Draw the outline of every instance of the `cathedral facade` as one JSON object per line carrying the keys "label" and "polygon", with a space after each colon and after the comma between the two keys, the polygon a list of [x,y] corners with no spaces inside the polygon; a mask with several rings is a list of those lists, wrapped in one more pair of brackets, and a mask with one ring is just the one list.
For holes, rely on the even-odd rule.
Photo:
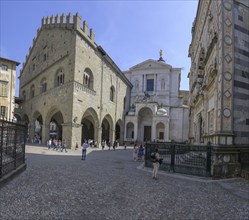
{"label": "cathedral facade", "polygon": [[97,45],[94,40],[94,33],[91,28],[89,32],[88,24],[84,21],[82,26],[81,16],[77,14],[73,16],[70,14],[66,16],[60,15],[43,18],[41,27],[37,31],[37,35],[33,42],[22,68],[20,76],[20,97],[23,97],[21,120],[26,121],[29,127],[28,137],[30,140],[44,144],[52,137],[62,140],[67,146],[73,148],[77,144],[80,146],[85,139],[92,139],[98,146],[102,140],[107,140],[113,142],[116,138],[123,142],[123,138],[124,117],[129,105],[129,96],[132,85],[101,46]]}
{"label": "cathedral facade", "polygon": [[199,1],[197,13],[192,29],[192,40],[189,49],[189,56],[191,59],[191,69],[189,74],[190,92],[189,104],[190,108],[190,139],[192,143],[211,143],[215,145],[248,145],[249,141],[249,28],[249,2],[244,0],[220,0],[218,1],[207,0],[203,1]]}
{"label": "cathedral facade", "polygon": [[165,63],[161,53],[159,60],[155,60],[149,59],[132,67],[127,71],[124,72],[127,78],[129,79],[133,86],[130,97],[130,108],[125,118],[125,141],[130,142],[138,142],[155,141],[166,142],[171,141],[184,142],[188,140],[188,120],[189,110],[187,106],[183,104],[183,97],[179,95],[180,80],[181,72],[181,68],[174,68],[170,65]]}

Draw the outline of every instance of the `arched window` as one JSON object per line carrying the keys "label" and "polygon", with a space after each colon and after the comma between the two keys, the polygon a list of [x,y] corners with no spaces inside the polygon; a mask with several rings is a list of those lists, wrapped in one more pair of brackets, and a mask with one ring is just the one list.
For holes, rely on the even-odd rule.
{"label": "arched window", "polygon": [[55,86],[60,86],[64,84],[64,74],[62,69],[58,70],[55,76]]}
{"label": "arched window", "polygon": [[114,102],[115,93],[115,89],[114,86],[111,86],[110,91],[110,101]]}
{"label": "arched window", "polygon": [[88,68],[87,67],[84,71],[83,78],[83,85],[91,89],[93,89],[94,81],[94,79],[92,71]]}
{"label": "arched window", "polygon": [[30,98],[33,98],[35,95],[35,86],[33,84],[30,89]]}
{"label": "arched window", "polygon": [[47,90],[47,83],[46,78],[43,78],[40,84],[40,93],[46,92]]}

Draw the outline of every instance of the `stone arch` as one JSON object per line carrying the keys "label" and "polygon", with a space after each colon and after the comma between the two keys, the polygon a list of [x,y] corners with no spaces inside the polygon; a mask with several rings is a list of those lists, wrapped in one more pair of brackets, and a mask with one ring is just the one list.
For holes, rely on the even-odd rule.
{"label": "stone arch", "polygon": [[165,127],[164,123],[160,122],[158,124],[157,122],[156,129],[156,136],[157,140],[162,141],[166,140],[165,139]]}
{"label": "stone arch", "polygon": [[30,122],[29,118],[27,114],[24,114],[22,118],[21,117],[22,122],[26,124],[27,126]]}
{"label": "stone arch", "polygon": [[126,139],[129,140],[133,140],[134,138],[134,123],[130,122],[129,121],[126,125]]}
{"label": "stone arch", "polygon": [[43,122],[43,118],[40,112],[39,111],[35,111],[33,115],[33,120],[34,120],[32,125],[31,126],[31,130],[33,127],[33,131],[31,132],[35,132],[34,133],[33,137],[30,138],[32,138],[34,143],[41,143],[42,141],[42,130]]}
{"label": "stone arch", "polygon": [[46,117],[45,124],[46,126],[45,137],[47,141],[50,138],[55,138],[59,140],[63,140],[63,129],[62,124],[63,126],[64,120],[63,113],[57,108],[56,107],[52,107],[48,112]]}
{"label": "stone arch", "polygon": [[54,86],[57,87],[64,84],[65,77],[64,70],[61,66],[56,72],[54,82]]}
{"label": "stone arch", "polygon": [[27,114],[24,114],[21,118],[21,122],[25,124],[27,128],[27,140],[25,140],[29,143],[31,141],[30,136],[30,131],[31,127],[29,118]]}
{"label": "stone arch", "polygon": [[123,123],[121,119],[120,119],[116,122],[115,127],[115,140],[119,140],[119,143],[123,143],[124,138],[123,133],[124,133],[123,128]]}
{"label": "stone arch", "polygon": [[144,107],[140,109],[138,113],[138,137],[137,139],[139,142],[144,141],[151,141],[152,133],[152,127],[153,115],[153,111],[148,107]]}
{"label": "stone arch", "polygon": [[102,140],[110,141],[113,142],[113,122],[112,118],[108,113],[103,119],[101,124],[102,132]]}
{"label": "stone arch", "polygon": [[81,142],[82,144],[84,140],[88,140],[90,139],[94,141],[94,142],[97,141],[98,129],[99,122],[97,113],[96,112],[93,108],[88,108],[83,115],[81,120],[82,128]]}

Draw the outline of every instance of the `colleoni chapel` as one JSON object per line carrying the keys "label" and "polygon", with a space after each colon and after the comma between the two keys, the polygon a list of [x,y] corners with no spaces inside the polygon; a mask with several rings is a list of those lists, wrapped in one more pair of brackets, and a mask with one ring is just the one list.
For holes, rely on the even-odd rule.
{"label": "colleoni chapel", "polygon": [[74,148],[76,144],[81,145],[84,140],[93,140],[98,147],[103,140],[113,142],[118,139],[120,144],[137,142],[154,141],[169,141],[173,140],[182,142],[188,140],[188,120],[189,110],[186,104],[188,91],[179,91],[181,75],[181,69],[172,67],[164,61],[161,52],[158,60],[149,59],[132,67],[128,71],[122,72],[102,47],[95,42],[93,29],[89,29],[87,22],[82,22],[81,16],[77,13],[76,15],[59,15],[43,18],[41,26],[37,31],[37,35],[33,40],[33,44],[30,48],[19,77],[20,81],[20,96],[23,100],[21,104],[22,110],[19,115],[14,115],[20,120],[25,121],[28,126],[28,139],[33,141],[38,140],[44,144],[52,137],[63,141],[69,147]]}

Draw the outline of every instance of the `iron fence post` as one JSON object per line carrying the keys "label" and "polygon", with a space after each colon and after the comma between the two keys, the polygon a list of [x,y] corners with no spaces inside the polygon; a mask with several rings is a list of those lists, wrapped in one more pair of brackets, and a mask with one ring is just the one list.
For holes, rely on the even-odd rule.
{"label": "iron fence post", "polygon": [[206,169],[206,174],[207,176],[211,176],[211,146],[207,146],[207,154]]}
{"label": "iron fence post", "polygon": [[145,166],[149,165],[148,164],[147,159],[148,161],[148,145],[146,142],[145,147]]}
{"label": "iron fence post", "polygon": [[14,165],[14,169],[16,169],[17,159],[16,153],[17,147],[16,148],[17,142],[17,135],[18,129],[17,131],[18,127],[16,125],[14,129],[13,128],[14,134],[14,147],[13,151]]}
{"label": "iron fence post", "polygon": [[170,171],[175,172],[174,168],[175,162],[175,144],[172,144],[171,147],[171,162]]}
{"label": "iron fence post", "polygon": [[26,140],[28,131],[28,127],[26,124],[24,132],[24,141],[22,147],[23,159],[23,163],[25,163],[25,154],[26,152],[25,151],[26,147],[25,149],[26,144]]}

